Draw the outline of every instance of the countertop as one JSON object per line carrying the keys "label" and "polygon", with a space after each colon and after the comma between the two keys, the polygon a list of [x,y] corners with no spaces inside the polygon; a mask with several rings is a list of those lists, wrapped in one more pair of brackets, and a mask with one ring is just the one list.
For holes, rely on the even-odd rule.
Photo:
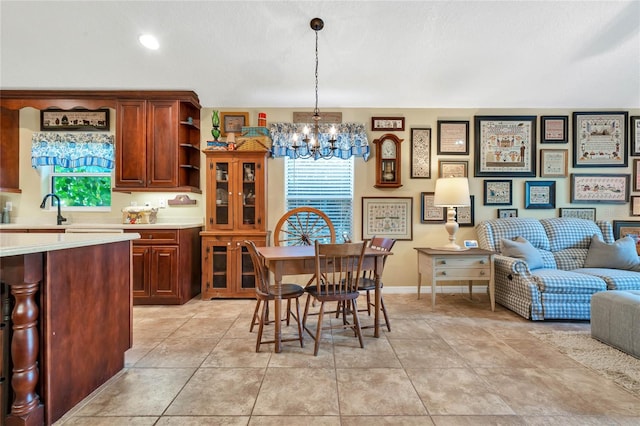
{"label": "countertop", "polygon": [[42,233],[32,232],[30,233],[8,233],[0,234],[0,257],[20,255],[59,250],[102,244],[132,240],[140,238],[139,233]]}
{"label": "countertop", "polygon": [[203,220],[191,219],[183,219],[168,221],[159,221],[154,224],[126,224],[115,222],[104,222],[82,223],[83,222],[59,225],[55,225],[55,218],[53,223],[29,223],[29,222],[5,224],[0,224],[0,231],[5,230],[23,229],[34,230],[64,229],[66,231],[66,229],[86,232],[92,230],[106,230],[110,229],[115,230],[156,229],[185,229],[203,226]]}

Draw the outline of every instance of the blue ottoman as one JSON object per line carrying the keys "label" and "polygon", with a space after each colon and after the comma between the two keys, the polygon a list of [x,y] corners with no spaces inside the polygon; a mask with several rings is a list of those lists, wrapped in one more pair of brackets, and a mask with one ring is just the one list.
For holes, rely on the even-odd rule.
{"label": "blue ottoman", "polygon": [[623,291],[617,290],[597,292],[591,297],[591,336],[596,339],[640,359],[640,291],[632,290]]}

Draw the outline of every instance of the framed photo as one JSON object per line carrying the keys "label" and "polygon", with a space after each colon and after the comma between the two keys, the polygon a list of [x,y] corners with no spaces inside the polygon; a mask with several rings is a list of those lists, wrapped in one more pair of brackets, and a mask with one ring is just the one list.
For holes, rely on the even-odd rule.
{"label": "framed photo", "polygon": [[518,209],[516,208],[509,208],[505,209],[497,209],[497,217],[500,218],[507,218],[518,217]]}
{"label": "framed photo", "polygon": [[475,116],[475,176],[485,176],[536,177],[536,116]]}
{"label": "framed photo", "polygon": [[431,144],[431,128],[411,128],[411,178],[431,178],[431,171],[430,166],[431,160],[430,156]]}
{"label": "framed photo", "polygon": [[512,180],[484,180],[484,205],[512,205]]}
{"label": "framed photo", "polygon": [[630,199],[630,215],[633,216],[640,216],[640,196],[631,196]]}
{"label": "framed photo", "polygon": [[421,192],[421,223],[442,223],[446,222],[446,207],[434,207],[434,192]]}
{"label": "framed photo", "polygon": [[404,131],[405,127],[405,117],[371,117],[371,131]]}
{"label": "framed photo", "polygon": [[221,135],[225,136],[229,133],[233,132],[239,135],[241,132],[243,126],[249,126],[249,121],[248,112],[221,112]]}
{"label": "framed photo", "polygon": [[640,191],[640,159],[634,159],[633,162],[633,191]]}
{"label": "framed photo", "polygon": [[464,240],[463,245],[464,243],[464,247],[468,249],[473,248],[477,248],[479,247],[478,242],[477,240]]}
{"label": "framed photo", "polygon": [[362,239],[369,239],[375,236],[393,238],[397,240],[412,240],[413,221],[412,217],[413,209],[413,197],[362,197]]}
{"label": "framed photo", "polygon": [[564,149],[540,149],[540,177],[568,177],[568,150]]}
{"label": "framed photo", "polygon": [[470,206],[464,207],[455,207],[456,213],[456,221],[460,227],[471,227],[475,226],[474,215],[474,197],[472,194],[470,197]]}
{"label": "framed photo", "polygon": [[437,155],[469,155],[469,121],[458,121],[438,120],[437,125]]}
{"label": "framed photo", "polygon": [[559,216],[564,217],[577,218],[590,220],[595,221],[596,217],[596,208],[559,208]]}
{"label": "framed photo", "polygon": [[541,116],[541,143],[568,143],[568,116]]}
{"label": "framed photo", "polygon": [[548,209],[555,208],[555,181],[525,181],[525,209]]}
{"label": "framed photo", "polygon": [[640,221],[633,221],[613,220],[612,224],[613,228],[614,238],[617,239],[621,238],[627,235],[640,235]]}
{"label": "framed photo", "polygon": [[598,203],[621,204],[628,202],[629,198],[629,186],[630,176],[627,174],[571,174],[570,196],[572,203]]}
{"label": "framed photo", "polygon": [[630,119],[631,151],[632,156],[640,156],[640,116],[631,116]]}
{"label": "framed photo", "polygon": [[628,112],[573,112],[573,167],[628,167],[628,154],[627,149],[628,145],[627,132]]}
{"label": "framed photo", "polygon": [[110,131],[110,112],[108,108],[94,110],[84,109],[73,109],[69,110],[57,109],[40,110],[40,125],[41,131]]}
{"label": "framed photo", "polygon": [[439,177],[468,177],[468,161],[459,161],[443,160],[439,160],[438,164],[439,166]]}

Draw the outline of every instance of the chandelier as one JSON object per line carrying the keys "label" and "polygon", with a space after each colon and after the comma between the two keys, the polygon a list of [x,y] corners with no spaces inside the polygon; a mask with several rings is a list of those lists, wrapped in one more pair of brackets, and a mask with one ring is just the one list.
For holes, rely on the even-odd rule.
{"label": "chandelier", "polygon": [[329,131],[328,140],[325,148],[321,148],[321,139],[325,139],[321,131],[319,125],[321,117],[318,105],[318,32],[324,28],[324,21],[319,18],[315,18],[310,21],[310,27],[315,33],[315,106],[312,118],[313,122],[311,130],[308,125],[305,124],[300,141],[297,133],[293,133],[291,144],[294,154],[294,158],[321,158],[328,159],[334,156],[337,149],[336,142],[336,128],[332,125]]}

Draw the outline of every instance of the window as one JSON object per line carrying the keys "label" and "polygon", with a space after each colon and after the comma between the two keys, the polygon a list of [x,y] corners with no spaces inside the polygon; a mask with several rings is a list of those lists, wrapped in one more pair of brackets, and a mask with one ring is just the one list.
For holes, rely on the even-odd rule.
{"label": "window", "polygon": [[293,159],[285,157],[285,194],[287,211],[298,207],[309,206],[323,211],[331,220],[335,228],[337,241],[341,241],[343,235],[352,238],[353,216],[354,156],[348,159],[332,158],[327,160],[301,159]]}
{"label": "window", "polygon": [[[83,210],[110,210],[111,204],[111,169],[95,166],[84,166],[68,168],[57,165],[50,167],[43,167],[49,169],[46,177],[48,181],[47,190],[56,194],[60,197],[62,207],[68,210],[82,209]],[[56,208],[56,201],[52,197],[51,202],[51,206]]]}

